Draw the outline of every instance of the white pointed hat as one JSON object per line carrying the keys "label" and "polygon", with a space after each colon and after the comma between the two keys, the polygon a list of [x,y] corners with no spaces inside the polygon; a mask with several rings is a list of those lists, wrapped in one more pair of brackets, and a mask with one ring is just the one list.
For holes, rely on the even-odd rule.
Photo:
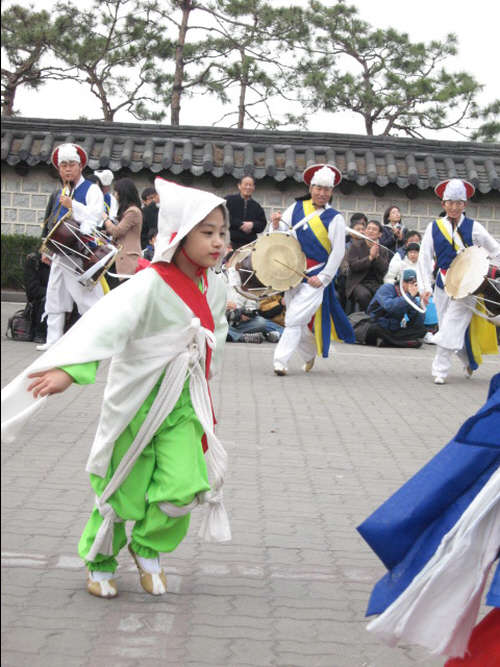
{"label": "white pointed hat", "polygon": [[212,211],[219,206],[222,206],[224,216],[226,240],[226,245],[229,240],[229,217],[225,200],[211,193],[196,189],[184,187],[157,177],[155,181],[155,187],[160,199],[158,222],[158,233],[155,243],[153,262],[163,261],[170,263],[181,240]]}
{"label": "white pointed hat", "polygon": [[448,179],[441,182],[435,187],[435,192],[442,201],[465,201],[474,195],[475,189],[472,184],[465,180],[456,178],[454,179]]}
{"label": "white pointed hat", "polygon": [[62,144],[54,149],[51,156],[51,160],[54,166],[58,169],[60,164],[66,162],[75,162],[80,163],[83,169],[87,163],[87,155],[84,149],[76,144],[69,143],[65,144]]}
{"label": "white pointed hat", "polygon": [[110,186],[113,181],[114,177],[114,175],[112,171],[108,169],[104,169],[106,170],[99,171],[95,171],[94,174],[98,177],[104,187]]}
{"label": "white pointed hat", "polygon": [[328,164],[315,164],[306,169],[303,174],[303,180],[308,185],[319,185],[325,187],[334,187],[339,184],[342,179],[341,171],[335,166]]}

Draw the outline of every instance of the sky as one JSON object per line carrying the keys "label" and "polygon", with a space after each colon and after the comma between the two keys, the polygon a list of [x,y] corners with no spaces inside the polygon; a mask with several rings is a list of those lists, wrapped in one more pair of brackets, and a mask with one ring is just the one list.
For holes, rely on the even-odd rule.
{"label": "sky", "polygon": [[[375,27],[392,27],[408,34],[413,41],[426,41],[437,40],[449,33],[457,34],[459,55],[448,60],[447,69],[451,71],[466,70],[484,85],[484,90],[478,99],[482,107],[500,96],[500,78],[498,68],[498,26],[500,22],[500,3],[489,0],[477,0],[473,3],[466,3],[462,0],[418,0],[415,4],[397,0],[353,0],[349,2],[358,8],[360,17]],[[50,82],[37,91],[20,90],[16,97],[16,108],[26,117],[71,119],[83,116],[90,119],[102,117],[98,103],[84,87],[72,82]],[[308,129],[312,131],[365,134],[362,118],[350,113],[334,114],[318,113],[309,117]],[[203,119],[199,115],[200,104],[199,99],[192,102],[187,100],[182,104],[181,121],[182,125],[210,125],[216,122],[227,109],[214,101],[203,99]],[[460,140],[460,136],[451,130],[444,130],[432,134],[426,133],[427,138],[447,140]],[[36,9],[49,9],[55,3],[49,0],[17,0],[17,4],[26,5],[33,4]],[[138,122],[131,116],[123,113],[116,116],[115,120],[121,122]],[[90,0],[80,0],[79,8],[92,5]],[[290,4],[287,0],[271,0],[275,3]],[[307,4],[307,0],[292,0],[297,4]],[[9,0],[4,6],[14,4]]]}

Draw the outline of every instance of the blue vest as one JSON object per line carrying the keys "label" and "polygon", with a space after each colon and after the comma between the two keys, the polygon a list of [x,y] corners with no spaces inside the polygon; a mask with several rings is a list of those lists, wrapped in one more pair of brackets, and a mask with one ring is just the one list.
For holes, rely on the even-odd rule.
{"label": "blue vest", "polygon": [[111,195],[109,192],[104,194],[104,207],[105,213],[110,214],[111,200]]}
{"label": "blue vest", "polygon": [[[89,189],[93,184],[91,181],[85,179],[76,189],[73,194],[72,199],[84,205],[86,204],[86,196]],[[57,219],[58,220],[65,215],[69,210],[65,207],[61,206],[58,214]],[[59,197],[62,193],[62,188],[59,195]]]}
{"label": "blue vest", "polygon": [[[433,221],[432,234],[437,263],[438,268],[446,272],[457,255],[457,252],[454,247],[443,234],[439,228],[436,221]],[[459,229],[459,233],[465,246],[469,247],[473,245],[472,234],[474,220],[464,217]],[[443,288],[442,278],[439,272],[435,283],[441,288]]]}
{"label": "blue vest", "polygon": [[[303,251],[307,258],[320,263],[327,262],[329,255],[326,249],[317,238],[310,226],[306,223],[305,228],[301,226],[295,230],[296,235]],[[319,217],[324,226],[327,231],[331,222],[339,212],[332,208],[328,208],[321,213]],[[292,227],[305,217],[302,201],[297,201],[292,214]],[[316,270],[308,271],[309,275],[314,275],[319,272],[325,267],[321,267]]]}

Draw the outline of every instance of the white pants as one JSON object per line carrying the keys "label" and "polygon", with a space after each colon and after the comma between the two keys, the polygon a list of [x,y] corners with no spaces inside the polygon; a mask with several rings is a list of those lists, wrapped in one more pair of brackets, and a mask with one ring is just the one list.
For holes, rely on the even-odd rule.
{"label": "white pants", "polygon": [[474,306],[476,297],[469,297],[459,300],[452,300],[440,287],[435,287],[434,294],[434,300],[437,312],[439,327],[438,333],[433,337],[433,341],[437,346],[436,353],[432,365],[432,375],[446,378],[451,365],[452,354],[455,352],[465,368],[469,366],[468,356],[464,344],[465,333],[472,317],[473,313],[466,304]]}
{"label": "white pants", "polygon": [[274,364],[287,369],[289,360],[295,350],[297,351],[302,360],[306,362],[314,358],[317,353],[315,338],[307,326],[318,309],[321,305],[323,298],[324,287],[315,288],[306,283],[302,283],[297,287],[285,293],[286,314],[285,319],[285,328],[276,348],[274,358]]}
{"label": "white pants", "polygon": [[76,280],[78,276],[71,274],[67,267],[72,267],[71,261],[64,257],[57,257],[52,262],[47,289],[45,311],[47,318],[47,344],[52,345],[63,336],[65,323],[66,313],[71,312],[75,302],[81,316],[104,295],[102,287],[99,283],[91,292]]}

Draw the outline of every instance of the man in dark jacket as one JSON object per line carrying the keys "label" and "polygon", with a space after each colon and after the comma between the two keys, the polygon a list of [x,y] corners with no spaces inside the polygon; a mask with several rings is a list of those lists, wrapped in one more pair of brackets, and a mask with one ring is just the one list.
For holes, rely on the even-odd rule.
{"label": "man in dark jacket", "polygon": [[267,224],[266,216],[262,206],[252,199],[252,195],[255,189],[255,181],[253,176],[246,175],[239,181],[238,186],[239,194],[225,196],[230,217],[230,238],[233,249],[236,249],[256,240],[258,234],[262,233],[265,229]]}
{"label": "man in dark jacket", "polygon": [[371,219],[367,225],[364,232],[371,240],[362,239],[353,243],[349,248],[347,256],[348,264],[348,272],[346,286],[346,296],[348,300],[352,294],[361,311],[366,311],[367,307],[377,290],[383,283],[383,279],[387,271],[389,262],[389,254],[387,249],[379,244],[379,240],[382,234],[382,226],[380,222]]}

